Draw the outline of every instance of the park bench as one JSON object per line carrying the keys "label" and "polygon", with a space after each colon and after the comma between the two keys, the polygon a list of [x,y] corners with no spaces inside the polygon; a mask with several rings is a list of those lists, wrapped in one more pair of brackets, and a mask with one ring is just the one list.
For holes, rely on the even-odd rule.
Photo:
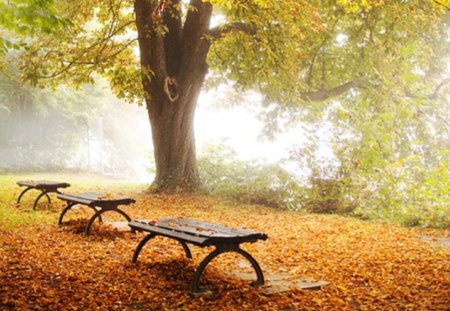
{"label": "park bench", "polygon": [[209,223],[187,218],[166,218],[151,222],[137,220],[129,222],[129,226],[137,231],[149,233],[140,242],[137,246],[131,262],[136,263],[140,252],[146,243],[151,239],[157,236],[161,236],[173,239],[179,242],[183,248],[187,257],[192,258],[190,250],[187,243],[201,247],[214,246],[215,248],[200,264],[195,273],[191,286],[191,292],[194,296],[204,291],[200,284],[200,279],[203,272],[207,265],[216,257],[223,253],[230,252],[235,252],[246,258],[251,264],[256,273],[257,280],[251,283],[252,286],[259,286],[264,285],[264,278],[263,273],[257,261],[247,252],[240,248],[241,243],[249,242],[253,243],[259,240],[265,240],[268,238],[266,234],[254,231],[242,229],[233,229],[222,225]]}
{"label": "park bench", "polygon": [[43,196],[47,197],[49,203],[52,203],[50,198],[49,193],[56,193],[60,194],[59,188],[65,188],[70,187],[70,184],[63,182],[52,181],[42,180],[35,181],[18,181],[17,184],[22,187],[26,187],[20,194],[16,203],[20,203],[21,199],[25,193],[31,190],[38,190],[42,192],[37,196],[34,202],[33,206],[33,210],[36,209],[38,202]]}
{"label": "park bench", "polygon": [[63,220],[64,215],[72,208],[76,205],[84,205],[94,210],[94,215],[90,219],[87,224],[85,228],[85,235],[89,236],[91,227],[96,218],[98,218],[100,222],[102,221],[101,214],[109,211],[113,211],[118,213],[126,218],[127,222],[131,221],[130,217],[126,214],[123,210],[119,209],[119,205],[128,205],[136,202],[134,199],[124,197],[122,198],[117,198],[92,192],[86,192],[88,193],[74,194],[58,194],[57,197],[62,200],[67,202],[67,206],[63,210],[60,215],[58,222],[59,225],[61,225]]}

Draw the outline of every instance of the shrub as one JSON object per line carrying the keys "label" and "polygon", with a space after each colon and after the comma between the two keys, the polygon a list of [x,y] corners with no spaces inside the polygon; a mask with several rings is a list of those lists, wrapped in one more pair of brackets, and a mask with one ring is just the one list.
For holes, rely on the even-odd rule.
{"label": "shrub", "polygon": [[209,145],[204,151],[201,157],[199,157],[199,166],[202,180],[206,189],[210,193],[225,196],[242,202],[260,204],[272,207],[296,210],[300,208],[300,197],[301,190],[299,185],[290,174],[277,164],[262,164],[255,162],[249,162],[238,160],[235,152],[224,145],[215,146]]}
{"label": "shrub", "polygon": [[208,146],[199,159],[199,167],[206,190],[210,193],[225,196],[241,202],[261,204],[272,207],[293,210],[303,210],[314,213],[350,215],[366,219],[377,219],[400,223],[405,226],[416,226],[442,228],[450,228],[450,185],[448,173],[448,161],[445,156],[439,163],[427,167],[420,158],[414,157],[391,163],[385,162],[380,166],[369,169],[362,169],[350,160],[346,161],[342,160],[341,165],[333,170],[319,166],[315,161],[309,161],[308,166],[311,172],[306,185],[302,185],[293,175],[278,164],[266,164],[238,160],[235,151],[223,145]]}

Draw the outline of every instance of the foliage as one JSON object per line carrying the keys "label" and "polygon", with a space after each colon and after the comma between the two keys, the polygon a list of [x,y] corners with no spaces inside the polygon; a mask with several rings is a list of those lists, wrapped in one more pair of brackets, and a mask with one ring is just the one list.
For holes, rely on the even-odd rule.
{"label": "foliage", "polygon": [[[444,7],[432,1],[409,2],[399,1],[304,1],[292,0],[280,2],[275,0],[259,1],[245,1],[211,0],[219,25],[211,29],[211,33],[206,35],[213,42],[208,58],[209,65],[214,77],[220,80],[234,81],[239,88],[256,90],[265,95],[265,102],[279,104],[284,108],[300,104],[304,107],[308,107],[307,99],[320,100],[345,93],[350,88],[334,89],[344,85],[356,88],[362,93],[372,97],[385,90],[387,95],[395,91],[417,89],[407,84],[413,80],[418,84],[424,83],[425,79],[416,80],[418,69],[425,70],[429,65],[442,72],[436,64],[437,50],[443,48],[442,32]],[[131,1],[90,2],[78,0],[72,2],[66,9],[66,17],[72,21],[71,26],[59,31],[57,37],[42,38],[22,57],[26,78],[37,83],[69,81],[76,85],[92,81],[92,75],[96,72],[107,77],[118,96],[142,102],[143,92],[140,79],[142,74],[150,78],[154,73],[139,68],[139,60],[134,52],[137,48],[136,33]],[[167,35],[168,25],[155,23],[156,33]],[[171,14],[177,14],[181,7],[177,6],[166,10],[177,10]],[[196,5],[194,1],[184,14]],[[59,1],[64,8],[67,2]],[[403,79],[407,74],[410,79]]]}
{"label": "foliage", "polygon": [[315,213],[338,214],[346,215],[354,211],[357,205],[350,199],[349,185],[345,182],[349,180],[341,179],[337,180],[328,178],[321,178],[313,173],[310,179],[311,186],[305,191],[306,193],[305,198],[302,204],[307,211]]}
{"label": "foliage", "polygon": [[[346,84],[358,88],[360,93],[373,97],[381,93],[386,97],[394,92],[416,89],[428,79],[419,78],[417,73],[430,67],[442,72],[442,68],[436,64],[438,49],[442,49],[445,40],[441,31],[443,23],[441,18],[444,8],[432,1],[410,2],[394,1],[390,2],[376,1],[320,1],[316,2],[290,1],[252,1],[238,2],[213,0],[215,13],[223,23],[218,26],[222,36],[215,37],[209,56],[209,65],[216,77],[233,81],[241,88],[254,89],[266,95],[266,102],[280,104],[286,108],[303,102],[308,98],[313,100],[318,96],[323,99],[344,93],[344,90],[328,93],[324,92]],[[97,72],[108,77],[117,95],[131,99],[142,100],[143,91],[139,81],[141,74],[151,76],[152,72],[141,72],[133,49],[136,49],[135,27],[128,1],[113,1],[109,3],[76,1],[66,11],[73,23],[72,27],[58,34],[58,38],[41,39],[23,58],[27,78],[35,82],[48,82],[49,78],[58,81],[71,81],[76,85],[92,81],[92,74]],[[165,35],[166,28],[156,23]],[[410,86],[411,81],[418,85]]]}
{"label": "foliage", "polygon": [[418,158],[414,158],[386,165],[383,169],[366,176],[366,186],[362,193],[361,204],[358,209],[359,214],[364,217],[375,218],[379,218],[391,221],[397,221],[407,226],[420,226],[450,228],[450,214],[449,195],[450,185],[448,173],[448,159],[444,159],[435,166],[431,167],[424,167],[422,159]]}
{"label": "foliage", "polygon": [[82,1],[57,1],[58,4],[65,8],[64,18],[71,20],[71,24],[55,30],[51,35],[42,35],[38,41],[33,43],[21,57],[24,71],[23,79],[42,86],[57,85],[64,82],[74,87],[79,87],[86,83],[93,83],[96,73],[105,76],[118,97],[142,102],[143,94],[141,83],[141,75],[135,53],[136,45],[136,39],[129,31],[135,32],[134,19],[132,12],[127,8],[133,3],[129,1],[92,2]]}
{"label": "foliage", "polygon": [[437,98],[413,98],[381,107],[377,110],[360,108],[350,110],[344,101],[345,111],[350,114],[359,114],[363,116],[359,121],[352,117],[346,121],[340,120],[339,131],[345,131],[344,128],[358,134],[345,143],[338,143],[335,136],[335,151],[350,173],[357,184],[358,194],[352,194],[360,199],[360,214],[377,215],[381,218],[399,221],[407,225],[434,226],[448,227],[450,223],[448,170],[449,156],[449,134],[448,114],[449,102],[446,95],[450,89],[447,86]]}
{"label": "foliage", "polygon": [[319,35],[326,29],[316,7],[317,3],[309,1],[241,1],[237,2],[223,1],[211,1],[216,7],[218,13],[223,14],[225,21],[222,25],[225,29],[228,25],[243,24],[252,30],[242,31],[237,30],[226,32],[219,40],[215,40],[209,55],[209,63],[213,73],[220,77],[219,81],[231,81],[235,83],[237,88],[257,90],[266,96],[266,101],[271,103],[286,104],[298,103],[300,93],[310,87],[304,79],[301,73],[305,68],[305,64],[311,60],[308,49],[311,39]]}
{"label": "foliage", "polygon": [[27,42],[19,40],[19,36],[30,38],[40,33],[47,34],[51,34],[64,27],[70,24],[69,20],[61,17],[55,6],[55,0],[2,0],[0,3],[0,25],[2,30],[0,33],[0,56],[4,56],[8,51],[13,49],[18,50],[27,46]]}
{"label": "foliage", "polygon": [[270,207],[291,209],[294,210],[298,209],[300,198],[300,187],[290,174],[276,164],[261,164],[254,161],[243,161],[238,159],[235,152],[223,144],[218,146],[208,145],[199,158],[199,166],[201,173],[201,177],[206,191],[212,194],[224,196],[242,202],[258,204],[262,204]]}
{"label": "foliage", "polygon": [[[360,216],[401,222],[406,225],[449,227],[448,173],[444,168],[448,165],[450,145],[449,108],[449,80],[445,71],[450,53],[448,42],[448,11],[439,24],[424,18],[427,5],[445,7],[434,2],[411,3],[411,9],[416,15],[399,20],[405,3],[396,2],[384,3],[392,9],[385,11],[372,3],[368,9],[351,1],[338,1],[339,6],[345,8],[346,14],[338,16],[328,28],[330,37],[323,37],[316,56],[323,62],[315,62],[313,66],[325,66],[324,76],[312,74],[311,79],[334,79],[339,68],[355,66],[363,70],[358,74],[364,82],[371,81],[368,85],[341,96],[338,100],[312,104],[302,111],[281,106],[269,108],[267,115],[268,125],[277,124],[273,120],[278,116],[302,121],[310,130],[309,145],[305,148],[294,151],[294,160],[300,164],[299,168],[311,171],[310,184],[317,184],[319,188],[310,192],[313,201],[322,202],[320,187],[325,187],[325,193],[333,193],[332,197],[340,202],[344,210],[352,210]],[[333,165],[322,165],[316,156],[320,136],[313,134],[321,128],[325,129],[336,159]],[[422,36],[424,28],[418,27],[417,18],[425,23],[429,36]],[[353,27],[355,20],[351,21],[347,17],[362,18],[360,28]],[[395,49],[402,55],[399,59],[389,51]],[[353,55],[351,60],[336,55]],[[365,70],[366,66],[373,69],[372,73]]]}
{"label": "foliage", "polygon": [[[222,255],[207,267],[201,284],[215,293],[211,297],[192,298],[188,295],[189,285],[198,264],[211,250],[190,246],[194,260],[185,259],[183,250],[178,242],[162,238],[154,238],[142,249],[138,264],[131,264],[132,253],[143,235],[117,231],[106,224],[95,223],[89,240],[84,237],[82,229],[93,210],[81,208],[66,215],[70,220],[60,227],[56,225],[62,202],[55,201],[50,209],[45,212],[40,209],[32,214],[49,214],[51,222],[21,224],[15,231],[6,230],[4,218],[0,219],[0,282],[2,286],[0,293],[0,309],[26,309],[30,307],[49,310],[71,309],[170,310],[311,310],[328,309],[332,310],[377,309],[447,310],[448,304],[448,272],[449,252],[440,242],[449,237],[449,232],[412,229],[333,216],[303,215],[256,206],[242,205],[204,196],[151,196],[142,194],[143,184],[120,192],[120,187],[111,188],[111,183],[96,179],[84,182],[73,176],[47,176],[51,180],[74,180],[77,189],[90,189],[99,192],[109,192],[112,188],[119,194],[136,198],[138,202],[125,208],[132,219],[156,219],[175,216],[192,217],[233,227],[246,228],[266,232],[269,236],[268,241],[242,244],[242,248],[251,253],[260,262],[268,284],[281,276],[296,280],[309,277],[331,283],[318,291],[299,290],[293,287],[284,292],[268,296],[261,294],[265,289],[256,289],[238,277],[228,274],[231,269],[246,273],[239,257],[235,257],[230,253]],[[29,212],[27,204],[15,205],[13,181],[17,176],[0,177],[0,205],[5,206],[6,214],[18,214],[25,217]],[[103,216],[106,223],[108,216],[106,212]]]}
{"label": "foliage", "polygon": [[[238,159],[235,152],[225,145],[214,146],[210,145],[200,154],[199,163],[206,191],[212,194],[228,197],[240,202],[255,203],[277,208],[316,213],[351,215],[367,219],[379,219],[401,223],[407,226],[416,226],[442,228],[448,228],[450,224],[449,196],[448,153],[444,152],[440,161],[434,166],[426,168],[419,157],[404,159],[392,164],[386,162],[369,170],[361,168],[366,163],[365,159],[347,158],[341,153],[339,159],[343,163],[337,164],[330,160],[321,162],[315,155],[317,146],[306,146],[293,151],[290,161],[297,164],[297,170],[310,171],[307,183],[303,182],[294,176],[294,172],[283,169],[279,164],[265,165],[252,161],[243,161]],[[349,145],[344,145],[345,150],[349,151]]]}
{"label": "foliage", "polygon": [[[367,219],[381,219],[387,221],[398,222],[407,226],[416,226],[440,228],[450,228],[450,215],[449,194],[448,159],[441,160],[436,166],[428,168],[424,167],[421,159],[411,159],[402,160],[392,164],[388,163],[369,172],[353,167],[346,171],[342,167],[338,169],[339,173],[332,178],[322,178],[317,172],[313,172],[310,178],[311,187],[306,191],[304,207],[311,212],[349,214]],[[351,165],[355,165],[354,159]]]}
{"label": "foliage", "polygon": [[[305,3],[298,1],[290,7],[285,1],[277,5],[268,0],[265,7],[274,14],[265,21],[266,14],[271,15],[262,8],[261,2],[251,1],[239,6],[232,6],[231,12],[226,14],[232,24],[234,16],[245,21],[250,20],[255,24],[256,15],[262,15],[261,23],[264,34],[251,35],[238,32],[227,34],[222,40],[215,42],[210,55],[210,63],[215,72],[236,83],[237,87],[251,88],[256,89],[265,95],[265,104],[275,104],[280,114],[295,105],[301,107],[300,113],[307,109],[310,114],[314,107],[309,101],[319,101],[335,96],[349,94],[347,86],[353,89],[359,96],[363,94],[372,99],[381,95],[387,99],[394,93],[401,96],[404,92],[420,89],[429,84],[431,76],[436,79],[436,72],[444,72],[436,64],[444,61],[440,49],[448,50],[445,17],[441,17],[444,9],[431,1],[416,2],[392,1],[321,1]],[[427,78],[420,77],[420,69],[427,73]],[[435,72],[431,75],[431,66]]]}
{"label": "foliage", "polygon": [[[449,103],[446,95],[450,89],[446,87],[441,90],[441,95],[436,98],[411,98],[405,101],[386,103],[375,108],[369,103],[359,106],[351,99],[330,105],[323,117],[321,125],[312,126],[312,133],[316,133],[318,127],[328,128],[327,137],[337,159],[330,165],[321,165],[315,155],[318,149],[319,136],[312,134],[310,145],[295,150],[293,160],[299,163],[299,169],[312,170],[311,183],[318,179],[322,184],[324,177],[333,185],[334,199],[341,198],[344,206],[352,206],[354,213],[362,217],[375,218],[398,222],[410,226],[448,227],[450,225],[449,184],[448,173],[450,128],[448,122]],[[314,197],[320,196],[318,192]]]}

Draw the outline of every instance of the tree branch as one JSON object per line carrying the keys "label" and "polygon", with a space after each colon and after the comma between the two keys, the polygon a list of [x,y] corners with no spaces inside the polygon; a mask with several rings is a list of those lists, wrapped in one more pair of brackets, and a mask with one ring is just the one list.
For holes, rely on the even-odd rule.
{"label": "tree branch", "polygon": [[433,100],[437,99],[438,96],[440,91],[445,85],[450,83],[450,78],[446,78],[443,80],[438,84],[437,85],[435,89],[432,93],[427,95],[414,93],[410,91],[407,91],[406,94],[407,97],[412,99],[419,98]]}
{"label": "tree branch", "polygon": [[[321,90],[301,93],[300,97],[304,100],[309,102],[316,101],[323,101],[328,99],[334,97],[341,95],[347,92],[351,89],[358,88],[365,88],[369,86],[369,84],[363,81],[350,81],[336,87],[326,90]],[[446,85],[450,83],[450,78],[446,78],[439,83],[432,94],[425,96],[421,97],[433,100],[437,98],[441,89]],[[410,98],[417,98],[421,96],[413,94],[407,91],[406,96]]]}
{"label": "tree branch", "polygon": [[164,46],[166,62],[167,72],[169,76],[173,77],[177,76],[180,68],[181,62],[181,54],[182,32],[182,25],[180,4],[180,0],[173,0],[169,2],[169,6],[164,10],[163,17],[163,23],[167,26],[168,30],[164,37]]}
{"label": "tree branch", "polygon": [[[159,19],[154,20],[153,13],[157,5],[158,1],[139,0],[135,0],[134,3],[136,19],[136,27],[138,32],[138,36],[140,52],[140,58],[141,66],[145,74],[143,76],[144,89],[148,88],[152,82],[152,88],[157,89],[162,89],[163,81],[167,76],[165,55],[163,38],[156,30],[160,22]],[[151,73],[152,79],[149,78]]]}
{"label": "tree branch", "polygon": [[343,84],[333,88],[326,90],[321,90],[301,93],[300,97],[304,100],[309,102],[316,101],[323,101],[333,97],[335,97],[343,94],[354,88],[362,88],[367,87],[367,83],[360,81],[350,81]]}
{"label": "tree branch", "polygon": [[450,78],[447,78],[443,80],[442,79],[441,83],[438,84],[435,90],[431,96],[428,97],[431,99],[436,99],[441,88],[445,86],[445,85],[450,83]]}
{"label": "tree branch", "polygon": [[432,1],[441,6],[442,6],[449,11],[450,11],[450,7],[443,3],[439,1],[436,0]]}
{"label": "tree branch", "polygon": [[207,70],[206,57],[210,46],[207,39],[204,36],[208,34],[210,21],[212,13],[212,5],[208,1],[198,0],[190,0],[190,6],[183,29],[181,67],[180,74],[180,79],[183,80],[198,76],[204,76],[200,73]]}
{"label": "tree branch", "polygon": [[247,33],[247,34],[252,35],[256,34],[256,30],[252,27],[249,25],[245,23],[235,23],[231,24],[228,24],[220,25],[210,29],[208,33],[211,36],[215,39],[219,39],[220,38],[226,34],[231,32],[236,31]]}
{"label": "tree branch", "polygon": [[325,45],[332,36],[332,33],[335,31],[336,27],[337,24],[340,19],[340,15],[339,17],[337,17],[333,24],[331,28],[331,31],[327,33],[325,37],[315,52],[312,59],[311,63],[309,67],[308,74],[308,83],[310,83],[312,78],[313,68],[315,64],[315,62],[321,51]]}
{"label": "tree branch", "polygon": [[[84,49],[82,52],[77,55],[71,60],[65,61],[67,65],[55,72],[49,75],[45,76],[41,76],[38,78],[49,79],[54,78],[59,76],[66,72],[73,66],[78,64],[82,64],[81,59],[94,49],[98,47],[98,50],[95,58],[99,60],[99,56],[104,49],[108,41],[112,39],[115,35],[133,23],[135,21],[128,21],[115,30],[113,31],[109,30],[107,36],[97,41],[93,44]],[[127,46],[136,40],[132,40],[125,45]],[[50,53],[54,53],[54,51],[50,51]]]}

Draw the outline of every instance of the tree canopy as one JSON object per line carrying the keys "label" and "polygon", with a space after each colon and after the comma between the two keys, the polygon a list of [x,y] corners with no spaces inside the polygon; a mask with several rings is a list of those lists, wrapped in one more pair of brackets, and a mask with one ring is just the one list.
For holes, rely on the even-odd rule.
{"label": "tree canopy", "polygon": [[[423,1],[339,0],[333,1],[219,0],[201,1],[161,0],[55,1],[23,1],[23,3],[51,3],[55,13],[71,22],[49,34],[46,27],[36,30],[34,38],[26,37],[28,48],[21,53],[22,78],[39,85],[66,83],[76,86],[93,81],[96,73],[105,76],[117,96],[136,102],[146,103],[151,121],[157,168],[157,182],[160,186],[172,181],[176,188],[181,183],[198,183],[198,173],[196,167],[192,120],[195,112],[195,104],[205,77],[216,83],[231,81],[238,90],[250,89],[262,93],[268,109],[267,120],[269,125],[276,125],[277,117],[285,115],[313,118],[333,111],[356,137],[364,137],[366,163],[373,163],[372,151],[394,154],[386,149],[407,138],[401,130],[409,127],[409,116],[420,113],[423,102],[441,100],[449,82],[447,65],[449,52],[448,1]],[[41,23],[24,19],[25,24]],[[372,118],[371,126],[364,126]]]}
{"label": "tree canopy", "polygon": [[[448,31],[444,27],[442,14],[446,11],[445,2],[427,1],[307,1],[245,1],[211,0],[214,10],[213,24],[204,38],[213,41],[208,57],[208,62],[214,77],[234,81],[237,87],[255,89],[265,94],[267,103],[297,104],[307,100],[316,101],[343,94],[351,88],[380,91],[401,90],[404,94],[413,92],[422,85],[438,84],[442,72]],[[133,1],[112,1],[61,1],[57,3],[73,25],[58,33],[57,37],[40,38],[24,56],[27,77],[43,83],[50,79],[78,83],[91,82],[93,73],[98,72],[107,76],[117,95],[142,102],[141,70],[139,65]],[[34,7],[29,7],[17,16],[23,20],[25,34],[35,28],[33,24],[41,25],[44,33],[48,33],[56,20],[53,15],[44,15],[40,18],[30,19],[30,11],[49,1],[31,1]],[[157,4],[151,13],[153,18],[165,10],[177,16],[177,20],[186,18],[186,12],[197,10],[195,1],[189,4],[174,0],[170,1],[148,1]],[[154,26],[161,36],[170,37],[169,26],[161,18]]]}

